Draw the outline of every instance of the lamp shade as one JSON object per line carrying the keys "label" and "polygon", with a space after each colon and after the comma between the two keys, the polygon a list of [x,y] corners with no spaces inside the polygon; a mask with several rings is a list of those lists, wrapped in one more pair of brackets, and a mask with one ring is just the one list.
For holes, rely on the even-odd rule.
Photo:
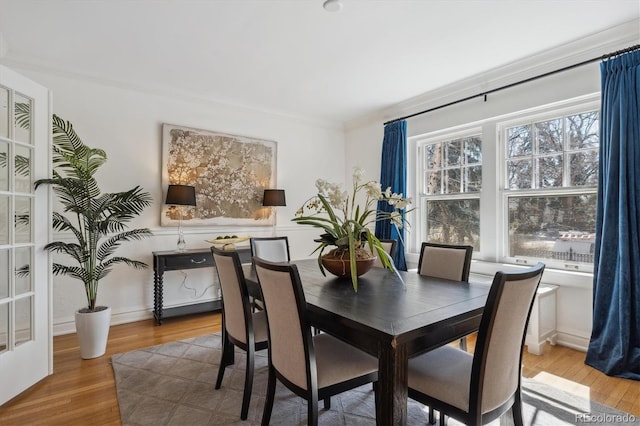
{"label": "lamp shade", "polygon": [[195,206],[196,204],[195,187],[186,185],[169,185],[168,187],[165,204],[172,205],[182,205]]}
{"label": "lamp shade", "polygon": [[286,206],[285,191],[281,189],[265,189],[263,199],[263,206]]}

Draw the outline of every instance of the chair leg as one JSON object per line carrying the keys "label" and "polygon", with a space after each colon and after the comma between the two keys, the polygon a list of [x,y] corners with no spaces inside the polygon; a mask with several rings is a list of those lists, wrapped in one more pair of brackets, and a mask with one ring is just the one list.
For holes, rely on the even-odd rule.
{"label": "chair leg", "polygon": [[464,337],[460,339],[459,344],[460,349],[466,352],[467,350],[467,342],[466,337]]}
{"label": "chair leg", "polygon": [[317,426],[318,424],[318,403],[317,398],[309,398],[307,402],[308,402],[308,419],[307,424],[310,426]]}
{"label": "chair leg", "polygon": [[254,372],[254,352],[253,348],[248,348],[247,354],[245,379],[241,412],[241,420],[246,420],[248,415],[248,411],[251,397],[252,387]]}
{"label": "chair leg", "polygon": [[331,408],[331,399],[332,398],[328,397],[324,399],[324,409],[326,410],[330,410]]}
{"label": "chair leg", "polygon": [[220,389],[224,374],[226,366],[234,364],[234,346],[229,340],[225,331],[223,329],[222,344],[222,350],[221,357],[218,374],[216,382],[215,389]]}
{"label": "chair leg", "polygon": [[515,399],[514,403],[511,408],[514,424],[516,426],[523,426],[522,403],[521,396],[521,392],[519,388],[516,392]]}
{"label": "chair leg", "polygon": [[429,424],[434,425],[436,424],[435,415],[434,409],[431,407],[429,407],[429,421],[428,419]]}
{"label": "chair leg", "polygon": [[442,412],[440,412],[440,419],[439,417],[440,423],[439,421],[440,426],[446,426],[447,422],[447,418],[445,414]]}
{"label": "chair leg", "polygon": [[263,426],[268,426],[269,424],[273,406],[274,402],[276,386],[276,379],[275,372],[272,366],[270,364],[268,371],[268,376],[267,391],[261,424]]}

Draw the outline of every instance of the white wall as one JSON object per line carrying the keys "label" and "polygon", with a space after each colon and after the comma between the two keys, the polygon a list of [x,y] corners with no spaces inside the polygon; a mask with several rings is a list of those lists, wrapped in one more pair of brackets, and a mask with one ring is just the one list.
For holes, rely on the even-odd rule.
{"label": "white wall", "polygon": [[[120,265],[101,282],[97,303],[113,307],[113,324],[152,317],[153,297],[152,251],[176,249],[177,228],[160,228],[160,211],[164,198],[161,186],[162,155],[161,124],[168,123],[277,141],[277,186],[286,190],[287,206],[277,208],[277,233],[290,236],[292,258],[308,257],[314,247],[313,239],[317,233],[290,222],[296,210],[315,190],[314,181],[320,177],[343,182],[345,173],[344,134],[341,124],[319,122],[174,96],[156,94],[39,70],[14,68],[53,91],[53,112],[71,123],[84,144],[107,151],[108,160],[97,176],[103,191],[123,191],[139,184],[153,196],[153,204],[141,216],[132,222],[131,227],[150,227],[154,234],[153,238],[124,245],[119,253],[148,263],[151,268],[141,271]],[[213,268],[182,272],[174,271],[165,273],[165,307],[214,299],[218,291],[210,286],[214,283]],[[79,281],[63,277],[53,277],[53,313],[54,335],[74,331],[73,316],[75,311],[85,304],[83,287]],[[210,247],[205,241],[219,234],[272,235],[272,227],[250,227],[240,228],[224,227],[196,228],[184,227],[188,248]],[[65,235],[54,235],[55,240]]]}
{"label": "white wall", "polygon": [[[384,122],[461,99],[518,81],[584,61],[636,44],[640,36],[640,26],[638,20],[610,30],[503,67],[390,107],[380,113],[348,123],[346,130],[347,164],[358,162],[366,167],[379,167]],[[407,120],[408,145],[410,162],[408,181],[410,187],[415,171],[415,142],[410,141],[412,137],[474,123],[483,128],[483,149],[495,154],[496,149],[490,149],[496,142],[496,128],[487,120],[528,109],[595,94],[600,91],[599,61],[488,95],[487,100],[478,98],[411,118]],[[557,295],[557,315],[558,343],[583,350],[587,347],[592,325],[592,275],[587,273],[571,273],[546,269],[543,282],[560,286]],[[472,273],[488,276],[507,266],[499,264],[499,240],[494,238],[489,247],[483,247],[481,259],[472,263]],[[408,268],[417,267],[419,245],[421,241],[421,234],[415,231],[408,236]],[[497,195],[497,183],[483,178],[483,186],[492,190],[483,189],[482,202],[494,202]],[[496,167],[496,155],[483,155],[483,167],[488,170]],[[498,230],[498,223],[488,223],[484,220],[482,230],[496,236]],[[412,230],[416,229],[416,218],[411,216]],[[410,191],[408,196],[416,197]]]}

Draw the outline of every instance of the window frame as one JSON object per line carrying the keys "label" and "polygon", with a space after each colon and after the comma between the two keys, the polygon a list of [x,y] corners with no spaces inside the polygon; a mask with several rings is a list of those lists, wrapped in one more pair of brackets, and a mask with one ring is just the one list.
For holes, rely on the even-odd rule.
{"label": "window frame", "polygon": [[[593,264],[581,263],[545,258],[528,258],[509,256],[509,199],[523,197],[580,195],[587,194],[597,194],[597,184],[593,186],[564,186],[569,181],[568,171],[569,167],[568,156],[577,150],[565,149],[564,143],[562,152],[563,164],[563,186],[541,188],[536,185],[532,188],[520,189],[509,189],[507,164],[508,158],[506,130],[516,126],[532,125],[535,129],[535,123],[561,118],[564,120],[567,116],[596,111],[600,115],[600,104],[599,100],[586,100],[565,106],[551,105],[521,112],[505,120],[496,120],[498,166],[499,198],[501,203],[500,214],[500,227],[502,236],[499,241],[500,245],[499,258],[501,262],[512,264],[522,264],[527,265],[542,261],[550,268],[561,270],[593,273]],[[536,167],[533,165],[532,179],[535,184],[537,176]],[[531,156],[533,160],[545,156],[544,154],[537,156],[535,149]],[[535,142],[531,142],[534,147]]]}

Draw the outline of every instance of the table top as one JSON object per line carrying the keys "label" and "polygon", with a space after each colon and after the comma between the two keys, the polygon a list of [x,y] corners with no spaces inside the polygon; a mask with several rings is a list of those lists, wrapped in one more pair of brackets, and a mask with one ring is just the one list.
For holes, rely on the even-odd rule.
{"label": "table top", "polygon": [[[398,341],[414,339],[415,335],[429,332],[425,328],[455,324],[457,317],[481,316],[490,287],[486,284],[479,284],[452,281],[419,275],[417,272],[398,271],[398,273],[382,268],[373,268],[358,279],[358,292],[354,291],[350,279],[337,278],[329,274],[325,278],[320,271],[316,259],[292,262],[298,267],[309,311],[333,320],[342,322],[345,326],[361,330],[367,334],[374,334]],[[255,271],[249,266],[245,266],[245,275],[248,283],[256,283]]]}

